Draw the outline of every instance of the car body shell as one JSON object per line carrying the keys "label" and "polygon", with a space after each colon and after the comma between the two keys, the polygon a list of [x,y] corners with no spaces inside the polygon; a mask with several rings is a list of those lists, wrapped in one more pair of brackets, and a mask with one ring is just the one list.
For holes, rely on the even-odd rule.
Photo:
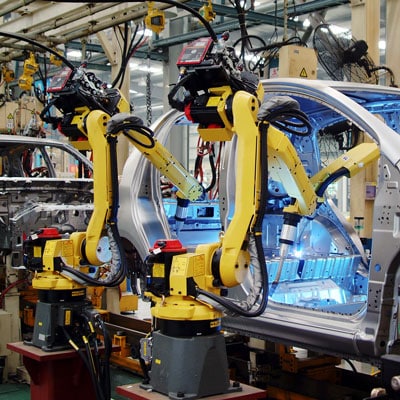
{"label": "car body shell", "polygon": [[[262,81],[266,97],[289,96],[296,100],[311,122],[313,133],[309,138],[291,137],[292,141],[309,176],[321,169],[321,155],[318,136],[324,130],[345,120],[379,145],[380,155],[375,197],[373,201],[373,224],[370,253],[367,259],[362,243],[353,228],[327,198],[315,216],[310,234],[320,238],[313,238],[314,248],[323,249],[327,242],[328,252],[319,250],[318,257],[312,251],[301,261],[302,269],[299,273],[299,261],[293,257],[288,260],[281,292],[270,294],[268,307],[262,316],[254,318],[226,316],[223,320],[224,329],[242,334],[378,364],[385,354],[397,354],[398,330],[398,300],[400,249],[399,235],[400,181],[400,90],[396,88],[345,82],[318,81],[287,78]],[[170,218],[166,215],[160,188],[160,175],[137,151],[133,151],[125,166],[120,185],[120,234],[134,246],[142,259],[146,257],[148,250],[157,239],[173,236]],[[220,216],[223,227],[229,225],[229,216],[234,208],[234,150],[234,142],[228,144],[224,178],[220,181],[224,212]],[[281,217],[271,214],[265,217],[265,224],[273,234],[265,233],[266,262],[271,280],[276,254],[274,248],[282,222]],[[172,127],[183,118],[181,112],[171,111],[151,125],[159,141],[166,143]],[[249,290],[245,281],[241,286],[229,291],[230,297],[240,299]],[[197,243],[195,228],[190,234],[191,241],[184,245],[195,247]],[[318,293],[317,297],[304,300],[303,295],[314,290]],[[279,196],[271,196],[271,201],[280,202]],[[333,267],[328,274],[326,265],[328,261]],[[319,293],[330,291],[324,300]],[[210,230],[210,241],[214,239],[214,231]],[[331,301],[338,294],[345,297]],[[204,241],[204,228],[199,233]],[[289,265],[295,265],[295,275]]]}
{"label": "car body shell", "polygon": [[[23,256],[22,247],[24,238],[34,232],[45,227],[56,227],[62,233],[70,233],[77,230],[84,231],[93,209],[93,189],[92,164],[89,159],[66,142],[59,139],[51,139],[5,134],[0,136],[0,251],[6,254],[12,254],[12,267],[18,267],[23,265]],[[76,171],[80,168],[87,173],[79,177]]]}

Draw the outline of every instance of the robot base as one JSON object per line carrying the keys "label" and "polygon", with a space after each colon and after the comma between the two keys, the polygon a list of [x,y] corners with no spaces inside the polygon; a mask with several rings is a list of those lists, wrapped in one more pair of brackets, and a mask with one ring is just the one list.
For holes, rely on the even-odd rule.
{"label": "robot base", "polygon": [[[36,306],[35,324],[33,333],[32,342],[26,342],[26,344],[32,345],[40,348],[44,351],[56,351],[72,348],[63,332],[62,327],[68,328],[79,324],[79,315],[92,308],[91,303],[86,300],[79,300],[72,302],[65,302],[49,303],[39,301]],[[70,332],[72,337],[74,332]],[[78,337],[80,341],[82,336]]]}
{"label": "robot base", "polygon": [[150,373],[150,385],[141,384],[141,388],[150,389],[169,396],[172,400],[198,399],[202,397],[233,392],[242,391],[241,385],[231,384],[229,378],[225,339],[221,333],[217,333],[210,335],[194,337],[171,337],[158,332],[153,332],[152,365]]}

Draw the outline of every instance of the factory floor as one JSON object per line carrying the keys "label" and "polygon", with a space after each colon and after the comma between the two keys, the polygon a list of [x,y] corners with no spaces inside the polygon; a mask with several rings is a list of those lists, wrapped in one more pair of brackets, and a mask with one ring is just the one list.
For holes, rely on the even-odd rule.
{"label": "factory floor", "polygon": [[[126,400],[126,397],[121,397],[123,396],[117,394],[115,390],[116,386],[119,386],[131,383],[136,383],[140,382],[142,378],[130,372],[117,367],[111,367],[111,383],[112,391],[111,398],[114,400]],[[6,383],[0,384],[0,400],[30,400],[30,388],[28,384],[22,383],[11,383],[10,382]]]}

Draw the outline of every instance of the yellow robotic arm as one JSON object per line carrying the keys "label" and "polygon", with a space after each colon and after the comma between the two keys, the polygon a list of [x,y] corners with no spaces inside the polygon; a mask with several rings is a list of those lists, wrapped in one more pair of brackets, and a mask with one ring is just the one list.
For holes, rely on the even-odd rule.
{"label": "yellow robotic arm", "polygon": [[[232,130],[237,136],[236,159],[237,170],[236,168],[235,209],[232,219],[226,231],[221,237],[220,243],[199,245],[195,253],[204,253],[206,258],[206,265],[208,269],[208,274],[212,275],[211,266],[216,263],[211,259],[219,257],[218,278],[223,286],[233,287],[241,283],[245,279],[250,263],[246,245],[247,237],[252,228],[259,204],[260,188],[261,184],[259,166],[256,160],[259,160],[260,145],[259,132],[256,120],[258,109],[258,101],[256,97],[242,90],[234,95],[232,109],[234,117]],[[209,139],[213,129],[206,129],[209,140],[218,140],[219,130],[216,130],[214,138]],[[208,285],[207,290],[216,290],[212,285]],[[226,110],[226,106],[219,109]]]}
{"label": "yellow robotic arm", "polygon": [[123,133],[138,150],[164,175],[175,184],[178,189],[177,195],[192,201],[196,200],[203,194],[203,189],[199,183],[166,148],[153,137],[151,131],[144,127],[142,121],[136,116],[125,113],[120,113],[112,117],[108,123],[108,133],[112,135],[118,135]]}
{"label": "yellow robotic arm", "polygon": [[378,159],[380,155],[379,147],[374,143],[361,143],[345,153],[320,171],[311,178],[311,182],[314,187],[314,189],[318,196],[322,196],[323,193],[328,185],[340,177],[345,176],[352,177],[363,169],[372,162]]}
{"label": "yellow robotic arm", "polygon": [[[362,143],[345,153],[319,172],[309,179],[307,176],[295,150],[287,138],[282,137],[278,146],[274,146],[277,150],[269,149],[269,158],[273,159],[271,170],[271,177],[275,180],[281,182],[287,191],[288,195],[293,198],[293,203],[284,208],[284,220],[279,241],[280,241],[279,264],[276,276],[273,283],[276,285],[279,281],[284,261],[288,254],[290,248],[293,244],[296,238],[297,225],[302,216],[311,215],[314,211],[318,202],[323,202],[323,195],[328,185],[343,176],[347,176],[352,177],[363,169],[370,163],[379,158],[380,152],[378,146],[374,143]],[[275,137],[279,137],[283,133],[277,133]],[[277,153],[278,157],[274,158]]]}
{"label": "yellow robotic arm", "polygon": [[[112,170],[116,168],[112,164],[110,157],[110,139],[116,140],[119,134],[124,133],[128,138],[144,155],[157,168],[169,179],[175,184],[179,191],[179,195],[190,200],[196,200],[202,193],[202,188],[196,179],[191,176],[171,153],[152,137],[151,132],[144,127],[138,118],[125,114],[118,114],[112,119],[105,111],[96,110],[87,112],[84,127],[80,125],[80,130],[84,129],[93,153],[94,197],[94,210],[89,222],[86,232],[75,232],[67,239],[49,240],[44,249],[43,266],[43,272],[36,272],[33,282],[33,287],[41,289],[76,289],[84,280],[89,284],[102,285],[108,282],[85,277],[77,271],[85,273],[88,266],[100,266],[110,263],[112,247],[104,234],[108,226],[116,224],[112,216],[113,200],[119,187],[113,184]],[[53,260],[63,259],[63,265],[55,264]]]}

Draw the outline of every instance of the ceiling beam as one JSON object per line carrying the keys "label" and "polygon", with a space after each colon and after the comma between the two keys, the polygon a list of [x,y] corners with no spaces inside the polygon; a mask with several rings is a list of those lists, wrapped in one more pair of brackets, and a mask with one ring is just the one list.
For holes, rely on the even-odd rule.
{"label": "ceiling beam", "polygon": [[37,0],[15,0],[13,1],[5,0],[1,2],[0,3],[0,17],[8,14],[15,11],[24,6],[26,6],[32,3]]}
{"label": "ceiling beam", "polygon": [[[51,47],[57,44],[65,44],[67,48],[81,48],[81,44],[76,41],[96,33],[129,21],[140,21],[147,13],[147,6],[145,2],[98,2],[94,3],[39,1],[32,5],[32,0],[17,0],[12,2],[0,0],[0,4],[13,3],[13,11],[19,10],[14,5],[18,6],[27,12],[14,20],[6,21],[0,29],[5,32],[23,32],[27,36]],[[184,33],[178,36],[165,38],[153,38],[150,47],[144,46],[137,50],[135,56],[146,59],[149,55],[152,60],[168,61],[168,47],[189,42],[199,37],[209,35],[206,29],[200,28],[193,31]],[[271,3],[255,11],[246,12],[246,26],[249,27],[262,24],[283,27],[284,23],[282,1],[278,1],[275,18],[275,8]],[[287,10],[289,15],[303,15],[350,3],[350,0],[313,0],[294,6],[289,6]],[[217,34],[224,32],[238,30],[237,13],[235,7],[215,4],[212,6],[219,16],[227,17],[223,23],[213,23],[212,26]],[[7,51],[0,58],[0,62],[20,57],[24,44],[15,40],[6,38],[0,36],[0,47],[16,49],[12,51]],[[197,10],[204,5],[204,1],[196,0],[179,0],[183,3]],[[287,27],[298,31],[304,29],[301,23],[289,19]],[[86,47],[99,54],[101,46],[93,45],[87,42]],[[163,4],[161,8],[170,8],[169,4]]]}
{"label": "ceiling beam", "polygon": [[[164,61],[164,62],[168,61],[168,56],[167,52],[159,49],[161,51],[154,51],[149,53],[149,51],[145,45],[141,49],[136,50],[134,54],[135,58],[148,58],[149,54],[151,60]],[[85,45],[87,51],[90,52],[102,54],[105,55],[102,46],[98,44],[87,43]],[[65,44],[66,51],[68,49],[82,50],[82,46],[81,42],[76,41],[72,41]]]}
{"label": "ceiling beam", "polygon": [[[352,0],[312,0],[314,1],[309,1],[305,3],[296,4],[295,6],[292,5],[288,6],[288,14],[292,16],[297,15],[303,15],[307,14],[321,11],[327,9],[337,7],[341,5],[349,4]],[[283,11],[281,8],[278,13],[280,16]]]}
{"label": "ceiling beam", "polygon": [[[279,15],[276,19],[274,15],[265,14],[251,10],[245,13],[246,21],[253,24],[267,24],[267,25],[283,27],[284,25],[284,20]],[[238,17],[236,9],[232,6],[229,6],[217,4],[213,4],[213,9],[217,14],[218,16],[222,16],[232,18],[236,21]],[[194,0],[189,0],[186,4],[194,8],[194,9],[198,9],[204,5],[204,1]],[[288,27],[291,29],[297,29],[302,28],[302,25],[297,23],[293,21],[288,21]]]}

